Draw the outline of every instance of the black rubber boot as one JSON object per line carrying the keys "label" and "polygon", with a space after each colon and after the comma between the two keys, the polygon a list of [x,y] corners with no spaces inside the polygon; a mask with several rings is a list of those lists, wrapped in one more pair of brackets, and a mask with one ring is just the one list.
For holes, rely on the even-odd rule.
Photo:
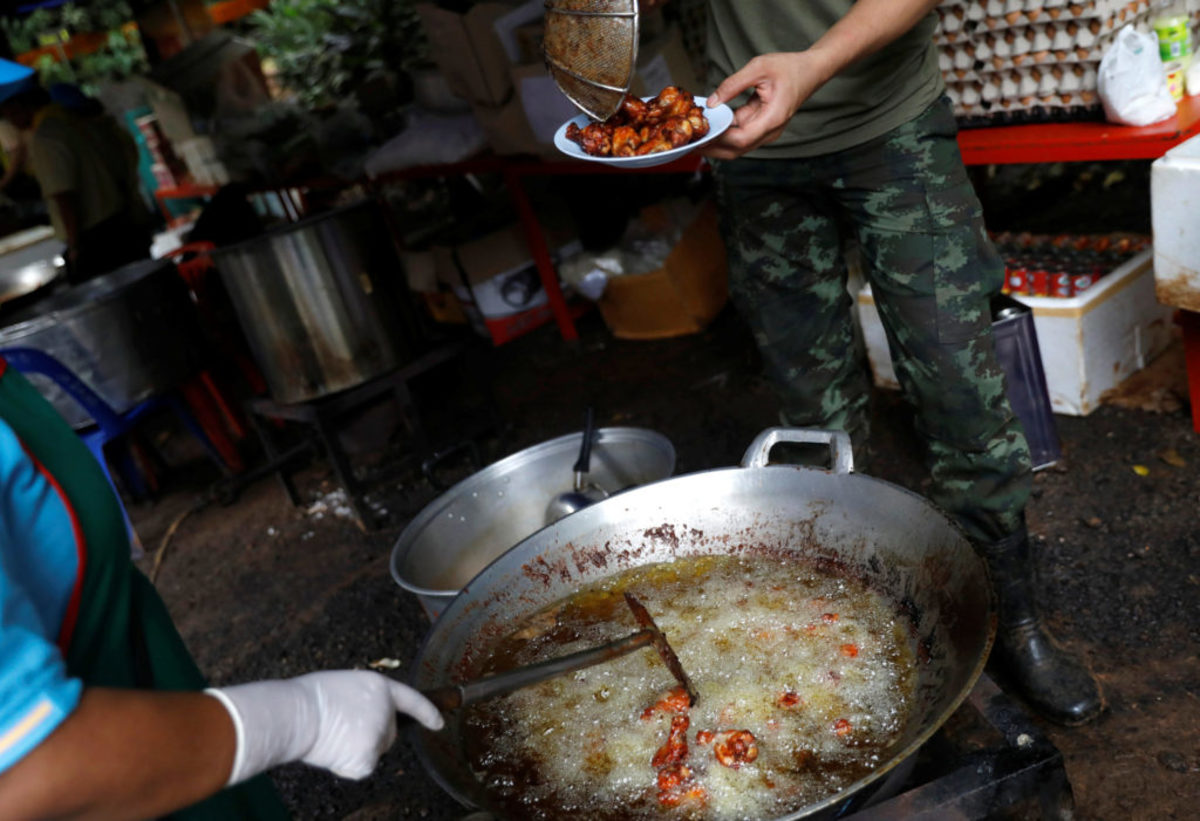
{"label": "black rubber boot", "polygon": [[1074,726],[1092,721],[1102,712],[1104,704],[1098,684],[1083,663],[1056,643],[1045,628],[1035,599],[1033,566],[1027,529],[1022,525],[1020,530],[1000,541],[980,544],[980,549],[990,567],[1000,607],[1000,616],[993,658],[1021,695],[1038,714],[1059,724]]}

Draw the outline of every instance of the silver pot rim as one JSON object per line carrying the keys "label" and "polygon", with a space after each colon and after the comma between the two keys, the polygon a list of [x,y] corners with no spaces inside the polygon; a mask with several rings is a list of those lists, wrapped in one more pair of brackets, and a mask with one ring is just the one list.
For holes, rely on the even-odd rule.
{"label": "silver pot rim", "polygon": [[254,236],[229,245],[217,247],[210,252],[216,261],[225,256],[231,256],[276,238],[310,228],[315,225],[343,215],[348,212],[366,208],[374,209],[377,205],[372,199],[365,198],[349,204],[310,215],[296,222],[281,224]]}
{"label": "silver pot rim", "polygon": [[[491,484],[513,470],[550,452],[561,450],[577,450],[582,431],[576,431],[531,446],[511,454],[472,474],[454,485],[429,503],[402,531],[393,548],[390,563],[391,575],[398,585],[414,595],[451,599],[458,594],[458,590],[425,587],[414,583],[405,577],[403,569],[409,556],[430,524],[458,499]],[[658,448],[670,457],[671,468],[665,480],[672,478],[676,454],[674,446],[668,438],[659,432],[645,428],[616,426],[597,428],[595,432],[597,445],[605,440],[640,440]]]}
{"label": "silver pot rim", "polygon": [[[518,468],[556,450],[572,451],[577,450],[583,431],[575,431],[517,451],[470,475],[426,505],[402,531],[391,551],[391,576],[403,589],[420,597],[441,597],[452,599],[459,593],[453,589],[422,587],[404,577],[403,568],[430,523],[442,516],[446,508],[471,492],[479,490]],[[677,453],[670,439],[658,432],[641,427],[598,427],[595,432],[597,445],[606,440],[640,441],[652,445],[670,456],[671,467],[666,479],[672,478]]]}

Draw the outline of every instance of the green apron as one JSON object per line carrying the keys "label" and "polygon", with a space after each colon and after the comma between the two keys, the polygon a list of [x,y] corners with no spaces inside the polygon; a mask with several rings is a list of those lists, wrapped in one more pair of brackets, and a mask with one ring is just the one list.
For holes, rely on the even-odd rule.
{"label": "green apron", "polygon": [[[119,503],[94,457],[50,404],[12,367],[0,370],[0,414],[61,486],[74,509],[86,549],[81,593],[73,628],[68,624],[61,642],[69,674],[90,686],[196,692],[207,686],[155,589],[130,560],[130,543]],[[290,817],[267,777],[262,775],[167,817],[176,821],[221,821],[285,819]]]}

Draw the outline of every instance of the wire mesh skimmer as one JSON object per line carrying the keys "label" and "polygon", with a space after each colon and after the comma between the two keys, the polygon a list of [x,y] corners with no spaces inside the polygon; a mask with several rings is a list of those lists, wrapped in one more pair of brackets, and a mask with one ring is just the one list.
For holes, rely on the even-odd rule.
{"label": "wire mesh skimmer", "polygon": [[636,67],[638,43],[638,0],[545,0],[544,54],[548,69],[559,88],[574,104],[594,119],[602,121],[616,113],[630,88]]}

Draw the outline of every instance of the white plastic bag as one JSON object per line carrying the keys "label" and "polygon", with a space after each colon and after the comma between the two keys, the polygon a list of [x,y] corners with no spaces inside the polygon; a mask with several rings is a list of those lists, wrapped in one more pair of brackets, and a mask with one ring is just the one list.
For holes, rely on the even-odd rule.
{"label": "white plastic bag", "polygon": [[1157,37],[1152,33],[1140,33],[1131,25],[1126,25],[1119,33],[1103,57],[1099,69],[1098,88],[1107,119],[1112,122],[1135,126],[1142,126],[1161,121],[1175,114],[1176,104],[1167,87],[1165,70],[1159,55]]}

